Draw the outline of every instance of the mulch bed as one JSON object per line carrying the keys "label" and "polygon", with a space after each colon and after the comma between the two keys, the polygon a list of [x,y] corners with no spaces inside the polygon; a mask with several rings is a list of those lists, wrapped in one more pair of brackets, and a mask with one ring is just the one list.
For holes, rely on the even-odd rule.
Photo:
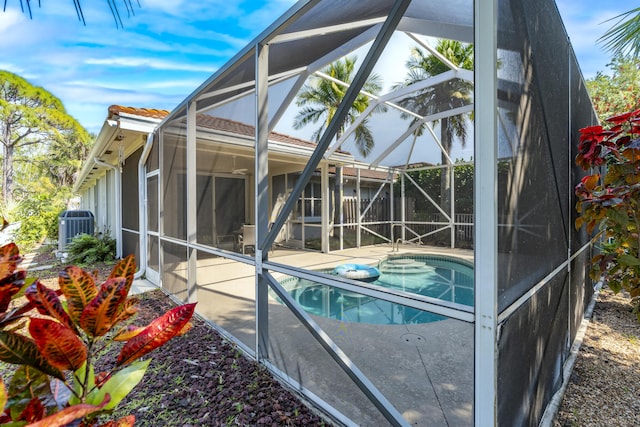
{"label": "mulch bed", "polygon": [[[318,426],[327,424],[320,417],[301,402],[298,398],[276,381],[266,369],[242,355],[240,351],[223,339],[202,320],[193,318],[194,327],[182,337],[177,337],[151,353],[152,361],[143,380],[130,394],[118,414],[133,413],[137,418],[136,426],[158,426],[162,425],[191,426],[249,425],[254,426]],[[172,307],[172,303],[160,290],[144,293],[135,324],[146,324]]]}
{"label": "mulch bed", "polygon": [[561,406],[554,422],[554,427],[572,427],[579,426],[602,427],[617,426],[621,427],[640,426],[640,324],[632,308],[629,295],[624,293],[614,294],[610,289],[603,289],[600,293],[588,328],[584,338]]}
{"label": "mulch bed", "polygon": [[[136,418],[136,426],[260,426],[324,426],[330,424],[296,395],[276,380],[266,369],[244,355],[236,347],[225,340],[203,320],[194,316],[192,320],[193,328],[184,335],[173,339],[150,353],[151,362],[143,379],[125,399],[111,416],[100,420],[115,419],[133,413]],[[140,294],[139,310],[133,322],[137,326],[144,326],[176,305],[160,290]],[[50,251],[41,251],[33,260],[34,272],[29,274],[40,279],[48,287],[56,288],[58,273],[64,267]],[[97,272],[99,284],[110,274],[113,264],[100,264],[96,266],[84,267],[86,271]],[[100,361],[101,366],[113,366],[121,344],[115,344]],[[37,270],[38,266],[53,265],[49,269]]]}

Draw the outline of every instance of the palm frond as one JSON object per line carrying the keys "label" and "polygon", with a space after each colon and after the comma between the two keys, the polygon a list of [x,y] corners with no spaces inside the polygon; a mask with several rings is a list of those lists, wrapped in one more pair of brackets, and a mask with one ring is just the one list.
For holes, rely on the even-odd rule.
{"label": "palm frond", "polygon": [[612,27],[602,36],[598,40],[604,47],[612,52],[616,56],[640,58],[640,6],[629,11],[619,15],[607,21],[617,20],[617,23]]}
{"label": "palm frond", "polygon": [[[116,28],[123,28],[123,23],[118,6],[115,0],[105,0],[110,9],[116,24]],[[80,0],[73,0],[74,5],[78,19],[86,26],[86,21]],[[24,13],[28,13],[30,19],[33,19],[31,7],[32,0],[19,0],[22,12]],[[129,17],[135,15],[132,0],[122,0],[127,11],[127,16]],[[6,11],[8,0],[5,0],[3,11]],[[139,0],[135,0],[138,6],[141,7]],[[41,8],[41,1],[38,0],[38,7]],[[26,12],[25,11],[25,3],[26,5]]]}
{"label": "palm frond", "polygon": [[356,146],[360,154],[365,158],[369,155],[375,144],[373,135],[368,125],[368,117],[355,130],[355,140]]}

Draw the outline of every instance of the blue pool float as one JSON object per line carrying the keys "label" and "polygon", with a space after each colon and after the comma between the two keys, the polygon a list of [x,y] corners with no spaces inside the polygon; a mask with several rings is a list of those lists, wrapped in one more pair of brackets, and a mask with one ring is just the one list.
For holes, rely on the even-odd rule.
{"label": "blue pool float", "polygon": [[358,280],[368,282],[372,282],[376,280],[380,276],[380,272],[377,268],[370,266],[362,264],[342,264],[334,267],[333,273],[339,276],[355,280]]}

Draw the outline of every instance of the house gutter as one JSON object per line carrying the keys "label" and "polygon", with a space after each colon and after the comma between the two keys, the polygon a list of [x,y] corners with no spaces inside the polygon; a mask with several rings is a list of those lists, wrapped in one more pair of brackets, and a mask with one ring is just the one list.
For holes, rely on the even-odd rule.
{"label": "house gutter", "polygon": [[121,201],[122,179],[122,169],[119,164],[116,166],[99,160],[98,157],[94,157],[94,164],[111,169],[115,172],[115,206],[116,222],[115,226],[116,250],[116,258],[118,259],[122,257],[122,227],[121,229],[122,222]]}
{"label": "house gutter", "polygon": [[147,241],[147,234],[148,228],[146,210],[146,170],[145,165],[153,144],[155,131],[148,134],[146,143],[138,163],[138,169],[139,219],[139,249],[140,253],[139,260],[139,269],[134,275],[134,279],[139,279],[145,274],[147,266],[147,257],[146,253]]}

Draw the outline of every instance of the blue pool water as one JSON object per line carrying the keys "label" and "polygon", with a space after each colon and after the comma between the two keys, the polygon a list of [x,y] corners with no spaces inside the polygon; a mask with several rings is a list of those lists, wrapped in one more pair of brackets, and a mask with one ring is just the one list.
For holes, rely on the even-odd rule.
{"label": "blue pool water", "polygon": [[[474,298],[473,285],[473,265],[466,261],[451,257],[428,255],[404,255],[391,257],[381,261],[377,267],[380,271],[380,277],[371,284],[422,295],[473,307]],[[289,277],[281,280],[281,284],[304,309],[311,314],[345,321],[378,324],[408,324],[434,322],[445,318],[442,316],[370,297],[346,291],[303,279]]]}

